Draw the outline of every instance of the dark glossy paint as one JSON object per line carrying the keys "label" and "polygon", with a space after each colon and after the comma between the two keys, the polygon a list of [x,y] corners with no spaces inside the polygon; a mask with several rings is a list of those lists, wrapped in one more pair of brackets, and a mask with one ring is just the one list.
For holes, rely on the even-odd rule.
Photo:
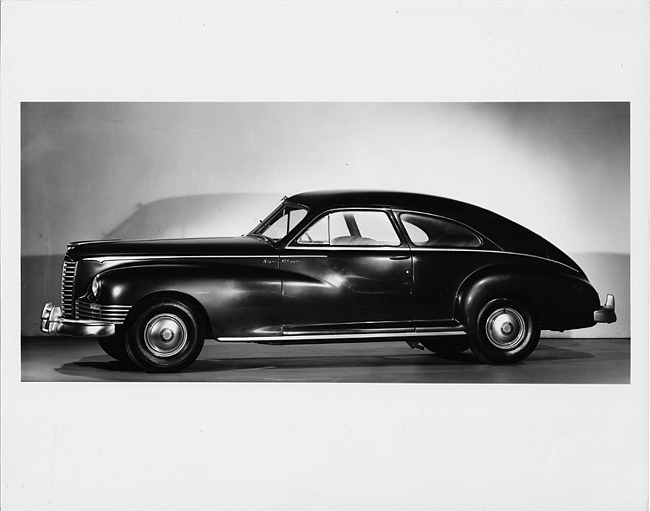
{"label": "dark glossy paint", "polygon": [[281,284],[279,276],[277,257],[264,256],[260,257],[185,260],[172,263],[152,261],[144,265],[115,268],[102,275],[103,288],[112,290],[111,295],[101,296],[101,300],[106,302],[136,304],[157,294],[189,299],[200,306],[209,320],[209,332],[239,336],[254,336],[281,332]]}
{"label": "dark glossy paint", "polygon": [[465,281],[458,291],[455,307],[455,315],[462,324],[471,325],[471,319],[477,316],[480,310],[487,301],[496,296],[516,298],[528,304],[540,322],[542,329],[561,330],[589,327],[594,325],[593,313],[599,306],[598,296],[595,290],[585,281],[580,278],[552,272],[542,266],[507,265],[489,266],[475,273]]}
{"label": "dark glossy paint", "polygon": [[[494,293],[506,292],[513,297],[529,298],[544,312],[551,307],[565,306],[564,299],[556,296],[558,284],[553,276],[559,275],[560,282],[578,279],[588,284],[573,270],[561,264],[539,258],[503,252],[463,249],[413,249],[414,279],[414,320],[420,324],[427,325],[442,320],[455,319],[462,320],[465,303],[455,302],[449,298],[462,293],[472,296],[479,293],[480,289],[477,284],[487,274],[504,276],[499,281],[499,285],[491,288]],[[572,296],[576,293],[572,289],[565,296]],[[546,315],[542,314],[540,319],[545,319]],[[481,291],[481,298],[486,294]],[[581,303],[576,306],[585,307]],[[482,301],[475,297],[476,302]]]}
{"label": "dark glossy paint", "polygon": [[216,238],[135,240],[124,241],[118,240],[74,242],[69,244],[68,256],[76,260],[84,258],[95,258],[104,259],[112,257],[163,256],[196,256],[203,255],[207,256],[224,255],[264,255],[270,253],[268,244],[262,240],[250,237],[224,237]]}
{"label": "dark glossy paint", "polygon": [[[459,222],[482,234],[483,237],[495,243],[497,247],[505,251],[534,255],[545,258],[550,257],[572,267],[582,274],[582,271],[576,263],[559,249],[537,234],[514,222],[489,210],[451,199],[420,194],[401,192],[371,191],[323,191],[301,193],[289,198],[289,202],[303,205],[309,208],[312,215],[317,215],[323,211],[334,208],[357,207],[374,207],[433,214]],[[301,224],[295,230],[301,230]]]}
{"label": "dark glossy paint", "polygon": [[255,336],[281,333],[281,288],[278,249],[260,239],[239,237],[232,238],[167,240],[114,241],[71,244],[67,255],[80,261],[75,286],[77,296],[87,294],[94,275],[100,272],[102,280],[100,303],[133,305],[156,296],[175,296],[196,305],[207,322],[206,328],[209,336],[217,333],[238,336]]}
{"label": "dark glossy paint", "polygon": [[305,333],[327,330],[375,330],[379,328],[391,328],[412,329],[412,298],[411,257],[408,249],[390,248],[365,249],[358,247],[345,250],[297,248],[283,251],[280,261],[283,285],[283,320],[286,332]]}
{"label": "dark glossy paint", "polygon": [[[232,238],[85,242],[70,243],[67,256],[79,262],[74,297],[86,296],[93,278],[99,272],[102,282],[101,304],[135,306],[126,322],[134,320],[138,304],[156,297],[171,296],[185,300],[201,313],[209,337],[263,337],[268,335],[361,332],[407,332],[419,328],[462,325],[469,330],[478,308],[494,295],[514,296],[530,304],[544,328],[557,330],[593,326],[593,312],[599,305],[597,295],[576,263],[538,235],[492,212],[456,201],[415,194],[376,192],[323,192],[294,195],[286,202],[305,206],[310,212],[284,239],[274,244],[254,236]],[[476,249],[428,249],[411,246],[395,214],[390,216],[403,241],[401,247],[300,247],[291,242],[324,212],[347,207],[421,212],[453,219],[481,235],[485,245]]]}

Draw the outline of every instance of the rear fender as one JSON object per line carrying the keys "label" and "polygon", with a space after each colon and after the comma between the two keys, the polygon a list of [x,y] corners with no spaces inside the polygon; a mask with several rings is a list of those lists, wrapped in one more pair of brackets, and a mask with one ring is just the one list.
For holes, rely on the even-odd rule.
{"label": "rear fender", "polygon": [[539,267],[533,268],[520,266],[486,268],[468,277],[461,286],[457,295],[454,308],[454,318],[470,330],[474,330],[476,319],[483,306],[492,299],[502,297],[515,298],[529,306],[540,322],[540,328],[558,330],[588,326],[594,324],[591,319],[594,303],[598,306],[598,296],[589,283],[581,277],[552,272]]}

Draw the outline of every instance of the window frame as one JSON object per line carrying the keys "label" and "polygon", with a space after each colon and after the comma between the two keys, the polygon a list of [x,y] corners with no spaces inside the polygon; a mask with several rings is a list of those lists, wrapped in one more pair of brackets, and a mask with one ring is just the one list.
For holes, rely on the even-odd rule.
{"label": "window frame", "polygon": [[[309,218],[310,210],[307,206],[297,203],[288,202],[285,197],[257,226],[248,233],[250,235],[258,235],[263,236],[267,239],[274,245],[280,244],[291,236],[292,232],[299,228],[304,221]],[[280,238],[272,238],[267,236],[262,232],[275,222],[273,221],[279,213],[280,214],[286,209],[297,210],[304,210],[305,214],[294,227],[287,231],[285,235]],[[287,217],[287,222],[290,220]]]}
{"label": "window frame", "polygon": [[[493,250],[502,250],[494,242],[471,227],[464,223],[442,215],[418,211],[403,209],[393,209],[394,215],[411,249],[420,250],[447,250],[454,251],[463,250],[470,251]],[[479,246],[473,247],[434,246],[424,246],[415,244],[410,237],[401,217],[402,214],[407,214],[430,218],[452,224],[458,226],[467,230],[479,240]]]}
{"label": "window frame", "polygon": [[[340,207],[328,209],[316,215],[286,243],[285,248],[289,249],[312,250],[405,250],[410,250],[409,246],[410,242],[403,231],[403,227],[398,222],[392,209],[388,208],[365,207],[361,206],[357,207]],[[393,229],[396,236],[399,241],[399,245],[339,245],[299,244],[297,240],[315,224],[325,217],[334,213],[344,212],[368,212],[366,211],[383,213],[388,219],[390,224]]]}

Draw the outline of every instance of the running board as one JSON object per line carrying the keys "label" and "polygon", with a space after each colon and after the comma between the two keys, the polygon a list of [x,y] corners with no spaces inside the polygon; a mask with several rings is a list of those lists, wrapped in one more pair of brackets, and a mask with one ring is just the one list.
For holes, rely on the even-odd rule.
{"label": "running board", "polygon": [[414,332],[396,332],[392,333],[388,332],[382,333],[375,332],[367,333],[333,334],[306,334],[294,335],[288,334],[271,336],[223,337],[217,337],[217,341],[224,342],[281,342],[285,343],[311,341],[315,342],[324,341],[349,340],[355,340],[384,339],[388,340],[410,338],[441,336],[454,336],[467,335],[463,327],[456,328],[431,329]]}

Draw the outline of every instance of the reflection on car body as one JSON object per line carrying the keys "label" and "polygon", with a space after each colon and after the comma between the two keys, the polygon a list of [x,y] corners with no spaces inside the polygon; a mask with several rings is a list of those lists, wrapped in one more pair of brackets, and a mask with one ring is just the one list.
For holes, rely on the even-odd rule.
{"label": "reflection on car body", "polygon": [[115,359],[130,360],[146,371],[179,371],[191,364],[200,353],[205,338],[221,341],[279,344],[405,340],[410,346],[439,353],[458,353],[470,348],[481,362],[512,363],[524,360],[536,347],[541,330],[568,330],[616,321],[613,295],[608,295],[604,305],[578,265],[554,245],[525,228],[488,210],[450,199],[402,192],[331,191],[303,193],[286,198],[248,234],[238,238],[70,242],[63,264],[61,306],[45,305],[41,317],[41,329],[51,334],[96,337],[104,350]]}

